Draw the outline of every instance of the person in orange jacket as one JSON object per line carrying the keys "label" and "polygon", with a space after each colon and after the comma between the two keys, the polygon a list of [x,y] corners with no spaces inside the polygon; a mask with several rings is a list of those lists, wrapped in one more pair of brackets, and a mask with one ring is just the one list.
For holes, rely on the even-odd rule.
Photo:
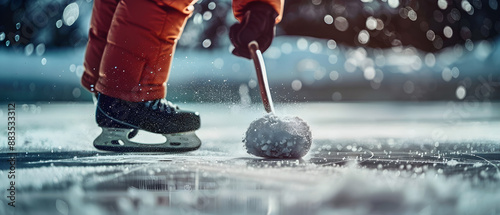
{"label": "person in orange jacket", "polygon": [[[94,146],[99,149],[117,151],[184,151],[197,149],[202,143],[194,133],[200,126],[199,113],[182,110],[164,99],[166,95],[166,85],[176,45],[186,23],[193,11],[196,0],[95,0],[92,15],[89,33],[89,39],[85,55],[84,66],[85,70],[81,80],[83,86],[97,96],[96,121],[103,131],[94,142]],[[250,41],[257,40],[263,52],[269,47],[274,37],[275,24],[281,20],[284,0],[233,0],[233,13],[239,22],[230,28],[230,38],[235,48],[232,54],[250,59],[250,54],[247,46]],[[130,140],[139,129],[162,134],[167,137],[167,141],[161,144],[140,144]]]}

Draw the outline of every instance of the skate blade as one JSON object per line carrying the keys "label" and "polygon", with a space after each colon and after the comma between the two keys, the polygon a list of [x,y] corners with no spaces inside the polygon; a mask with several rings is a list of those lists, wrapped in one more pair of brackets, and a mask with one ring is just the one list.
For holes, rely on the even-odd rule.
{"label": "skate blade", "polygon": [[161,143],[140,143],[130,140],[130,133],[135,131],[133,129],[111,128],[102,128],[103,130],[101,134],[94,140],[94,147],[101,150],[123,152],[182,152],[196,150],[201,146],[201,142],[194,131],[174,134],[162,134],[166,139],[166,141]]}

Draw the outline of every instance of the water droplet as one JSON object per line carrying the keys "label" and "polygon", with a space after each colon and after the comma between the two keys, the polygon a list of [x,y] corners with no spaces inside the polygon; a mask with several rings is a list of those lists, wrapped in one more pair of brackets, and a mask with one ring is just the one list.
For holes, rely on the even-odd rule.
{"label": "water droplet", "polygon": [[299,50],[306,50],[308,47],[308,41],[306,39],[302,38],[301,38],[297,40],[297,46]]}
{"label": "water droplet", "polygon": [[232,69],[235,73],[236,72],[240,71],[240,67],[241,68],[239,64],[237,63],[236,63],[232,65]]}
{"label": "water droplet", "polygon": [[248,85],[251,89],[255,89],[253,88],[257,87],[257,81],[253,79],[251,79],[252,80],[249,80]]}
{"label": "water droplet", "polygon": [[78,18],[79,16],[79,7],[77,3],[69,3],[65,8],[63,12],[63,20],[65,25],[69,26],[73,25]]}
{"label": "water droplet", "polygon": [[444,36],[448,38],[451,38],[453,35],[453,31],[451,27],[447,26],[443,29]]}
{"label": "water droplet", "polygon": [[439,22],[443,22],[444,16],[442,12],[438,10],[435,10],[433,13],[433,17],[435,21]]}
{"label": "water droplet", "polygon": [[349,24],[346,18],[345,18],[341,16],[340,16],[336,18],[335,17],[334,26],[335,26],[337,30],[342,31],[346,31],[348,29],[349,25]]}
{"label": "water droplet", "polygon": [[333,81],[334,81],[338,80],[339,76],[339,73],[336,71],[331,71],[329,75],[329,78]]}
{"label": "water droplet", "polygon": [[365,44],[368,43],[368,42],[370,38],[369,32],[365,30],[363,30],[359,32],[358,36],[358,40],[361,44]]}
{"label": "water droplet", "polygon": [[79,78],[80,77],[82,76],[84,71],[84,67],[82,65],[78,65],[76,68],[76,74]]}
{"label": "water droplet", "polygon": [[336,64],[338,60],[338,57],[337,56],[332,54],[333,55],[329,55],[328,60],[330,64]]}
{"label": "water droplet", "polygon": [[452,78],[452,73],[450,69],[448,68],[444,68],[442,72],[442,77],[444,81],[449,82]]}
{"label": "water droplet", "polygon": [[462,0],[461,5],[462,9],[468,13],[469,15],[473,15],[474,11],[474,9],[472,5],[466,0]]}
{"label": "water droplet", "polygon": [[208,9],[210,10],[214,10],[216,7],[216,3],[214,2],[210,2],[208,5]]}
{"label": "water droplet", "polygon": [[219,58],[215,59],[213,63],[214,67],[218,69],[222,69],[222,68],[224,65],[224,60],[222,58]]}
{"label": "water droplet", "polygon": [[335,101],[341,101],[342,99],[342,94],[339,92],[334,92],[332,95],[332,100]]}
{"label": "water droplet", "polygon": [[331,49],[335,49],[337,46],[337,44],[335,40],[330,40],[332,39],[328,40],[327,45],[328,48]]}
{"label": "water droplet", "polygon": [[[69,213],[69,206],[65,201],[58,199],[56,201],[56,208],[59,213],[63,215],[68,215]],[[52,162],[51,165],[53,166]]]}
{"label": "water droplet", "polygon": [[207,21],[211,19],[212,17],[212,12],[208,11],[205,11],[204,15],[203,13],[203,19]]}
{"label": "water droplet", "polygon": [[299,80],[294,80],[293,82],[292,80],[291,86],[293,90],[298,91],[302,88],[302,82]]}
{"label": "water droplet", "polygon": [[46,65],[47,61],[46,58],[42,58],[41,63],[42,65]]}
{"label": "water droplet", "polygon": [[211,40],[210,39],[206,39],[202,42],[202,46],[205,48],[207,48],[211,46]]}
{"label": "water droplet", "polygon": [[497,0],[489,0],[489,7],[490,5],[491,9],[496,10],[498,9],[498,4]]}
{"label": "water droplet", "polygon": [[486,60],[488,56],[490,56],[491,53],[493,49],[491,45],[487,40],[479,42],[479,43],[476,48],[474,55],[480,60]]}
{"label": "water droplet", "polygon": [[363,72],[364,76],[365,79],[368,80],[373,80],[375,77],[375,73],[376,75],[375,69],[372,67],[369,67],[365,68]]}
{"label": "water droplet", "polygon": [[461,100],[463,100],[465,98],[466,94],[466,90],[464,86],[459,86],[456,90],[456,97]]}
{"label": "water droplet", "polygon": [[397,8],[399,5],[399,0],[388,0],[388,5],[393,8]]}
{"label": "water droplet", "polygon": [[473,40],[467,39],[465,43],[465,47],[468,51],[472,51],[474,48],[474,43],[471,41]]}
{"label": "water droplet", "polygon": [[381,53],[379,56],[378,54],[375,58],[375,64],[380,67],[383,67],[386,63],[385,55],[384,57]]}
{"label": "water droplet", "polygon": [[74,88],[72,92],[73,97],[75,98],[79,98],[81,95],[81,90],[78,88]]}
{"label": "water droplet", "polygon": [[198,13],[194,15],[193,19],[193,23],[196,24],[201,24],[203,21],[203,16],[199,13]]}
{"label": "water droplet", "polygon": [[458,78],[460,73],[459,69],[457,67],[453,67],[451,71],[452,77],[454,78]]}
{"label": "water droplet", "polygon": [[56,21],[56,26],[57,28],[61,28],[63,24],[62,19],[61,21],[60,19]]}
{"label": "water droplet", "polygon": [[75,72],[76,70],[76,65],[75,64],[71,64],[69,67],[69,68],[71,72]]}
{"label": "water droplet", "polygon": [[365,24],[366,26],[369,30],[373,30],[377,28],[377,19],[373,18],[375,17],[369,16],[371,17],[368,17]]}
{"label": "water droplet", "polygon": [[347,72],[351,73],[355,71],[357,67],[357,63],[355,59],[354,58],[350,58],[346,60],[344,64],[344,68]]}
{"label": "water droplet", "polygon": [[438,3],[438,7],[442,10],[445,10],[448,6],[448,2],[445,0],[438,0],[437,5]]}
{"label": "water droplet", "polygon": [[322,51],[322,47],[321,43],[317,42],[314,42],[309,46],[309,50],[311,53],[318,54]]}
{"label": "water droplet", "polygon": [[383,30],[384,28],[384,22],[380,19],[376,19],[377,23],[376,31],[377,30]]}
{"label": "water droplet", "polygon": [[448,19],[451,23],[458,21],[461,19],[461,14],[459,10],[455,8],[453,8],[450,13]]}
{"label": "water droplet", "polygon": [[285,54],[290,54],[292,52],[293,48],[291,44],[289,43],[283,43],[281,46],[281,52]]}
{"label": "water droplet", "polygon": [[276,59],[280,58],[281,54],[281,52],[280,48],[279,48],[272,46],[264,53],[264,57],[265,56],[270,59]]}
{"label": "water droplet", "polygon": [[0,41],[3,41],[5,38],[5,33],[4,32],[0,32]]}
{"label": "water droplet", "polygon": [[424,58],[425,63],[428,67],[432,67],[434,66],[436,62],[435,55],[432,53],[428,53],[427,55],[426,53],[425,60]]}
{"label": "water droplet", "polygon": [[324,22],[329,25],[333,23],[334,20],[332,16],[328,14],[329,15],[325,15],[324,18]]}
{"label": "water droplet", "polygon": [[313,75],[315,80],[319,80],[323,79],[324,75],[325,77],[326,72],[323,70],[317,70],[313,73],[315,74]]}
{"label": "water droplet", "polygon": [[19,30],[21,26],[21,23],[16,23],[16,29]]}
{"label": "water droplet", "polygon": [[443,46],[443,40],[440,36],[436,36],[436,37],[433,42],[433,46],[437,49],[441,49]]}
{"label": "water droplet", "polygon": [[33,53],[34,49],[34,45],[32,43],[28,44],[25,48],[25,55],[28,56],[29,56]]}
{"label": "water droplet", "polygon": [[406,81],[403,86],[403,89],[405,93],[410,94],[414,92],[415,88],[414,83],[411,81]]}
{"label": "water droplet", "polygon": [[42,42],[41,44],[37,45],[36,50],[36,54],[39,56],[43,55],[45,51],[45,46]]}
{"label": "water droplet", "polygon": [[383,74],[382,70],[377,69],[375,72],[375,76],[373,80],[374,83],[381,83],[383,81],[384,77],[384,72]]}
{"label": "water droplet", "polygon": [[435,38],[435,34],[432,30],[428,30],[426,33],[426,36],[429,41],[433,41]]}
{"label": "water droplet", "polygon": [[411,9],[408,13],[408,18],[412,21],[416,21],[417,19],[417,15],[416,11],[412,10]]}

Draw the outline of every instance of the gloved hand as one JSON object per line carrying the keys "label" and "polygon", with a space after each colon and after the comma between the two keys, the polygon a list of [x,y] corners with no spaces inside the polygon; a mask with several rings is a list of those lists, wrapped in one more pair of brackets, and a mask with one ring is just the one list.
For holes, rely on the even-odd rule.
{"label": "gloved hand", "polygon": [[244,57],[250,59],[251,57],[248,45],[251,41],[255,40],[258,42],[261,53],[268,49],[275,35],[275,20],[278,14],[273,8],[272,6],[262,2],[251,2],[245,8],[245,16],[241,23],[234,24],[230,29],[229,34],[231,41],[235,47],[232,53],[237,56]]}

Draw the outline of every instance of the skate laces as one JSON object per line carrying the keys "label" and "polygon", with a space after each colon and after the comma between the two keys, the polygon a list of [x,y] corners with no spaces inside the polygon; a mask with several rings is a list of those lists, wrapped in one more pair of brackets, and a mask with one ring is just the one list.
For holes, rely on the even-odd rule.
{"label": "skate laces", "polygon": [[178,106],[170,102],[165,99],[156,99],[158,100],[154,100],[145,102],[145,106],[147,107],[151,107],[154,110],[166,111],[169,113],[175,112],[176,109],[178,109]]}

